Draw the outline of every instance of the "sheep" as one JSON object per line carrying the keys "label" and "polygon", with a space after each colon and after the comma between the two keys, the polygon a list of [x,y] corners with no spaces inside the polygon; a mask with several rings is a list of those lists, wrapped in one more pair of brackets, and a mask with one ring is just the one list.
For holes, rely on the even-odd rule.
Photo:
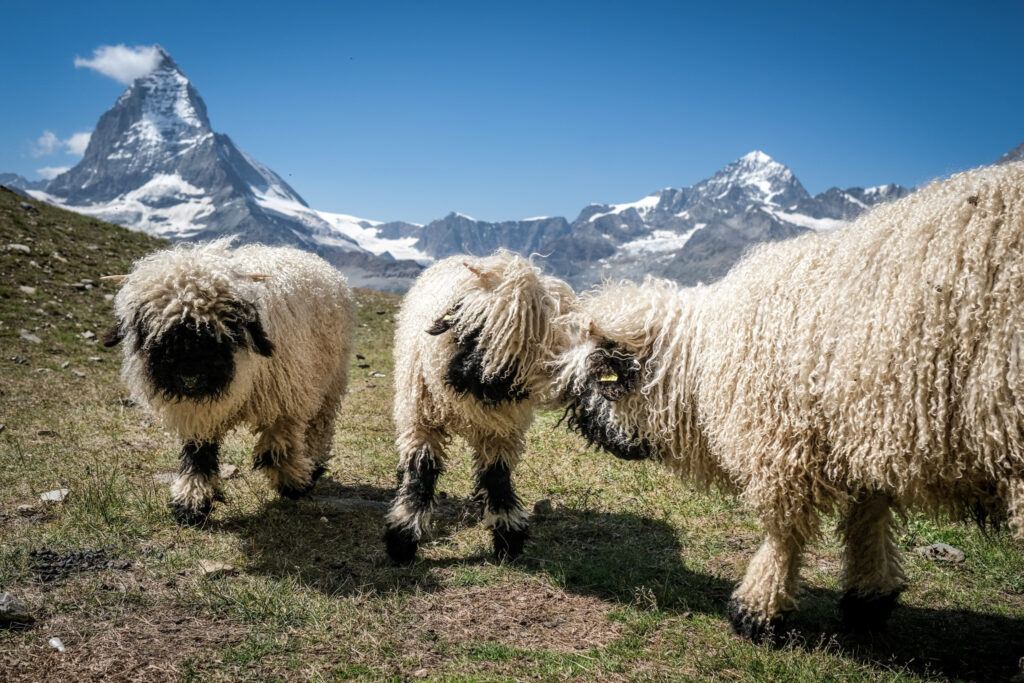
{"label": "sheep", "polygon": [[849,628],[882,628],[906,582],[894,533],[894,511],[902,515],[908,508],[1005,520],[1018,537],[1024,533],[1024,162],[960,173],[872,211],[834,234],[812,234],[756,248],[717,283],[684,288],[663,280],[608,283],[581,297],[573,346],[557,360],[554,381],[568,402],[569,425],[618,457],[659,459],[681,477],[739,494],[760,519],[765,538],[729,602],[729,618],[736,631],[756,641],[779,631],[786,615],[797,607],[799,559],[805,544],[818,533],[820,512],[838,511],[844,549],[840,611]]}
{"label": "sheep", "polygon": [[354,322],[353,298],[343,275],[317,256],[294,249],[251,245],[232,248],[230,238],[197,245],[181,245],[154,253],[136,262],[123,284],[113,303],[117,322],[103,340],[108,347],[124,341],[121,377],[136,402],[148,406],[183,442],[180,474],[171,487],[171,509],[176,520],[183,525],[201,525],[209,518],[214,500],[223,500],[218,464],[219,444],[227,431],[244,422],[259,434],[254,453],[254,468],[262,471],[281,496],[295,499],[307,493],[325,471],[334,432],[335,418],[347,386]]}
{"label": "sheep", "polygon": [[566,282],[542,274],[530,261],[502,249],[486,258],[456,256],[439,261],[420,275],[402,302],[395,334],[395,392],[394,411],[399,455],[398,490],[386,518],[385,546],[391,559],[399,564],[413,562],[419,542],[428,527],[435,494],[435,486],[445,458],[445,447],[453,434],[463,437],[474,451],[475,494],[484,506],[484,525],[491,529],[495,554],[499,560],[511,560],[521,554],[528,532],[528,516],[512,486],[511,475],[525,447],[524,437],[549,381],[544,372],[556,349],[559,327],[552,320],[569,312],[576,298]]}

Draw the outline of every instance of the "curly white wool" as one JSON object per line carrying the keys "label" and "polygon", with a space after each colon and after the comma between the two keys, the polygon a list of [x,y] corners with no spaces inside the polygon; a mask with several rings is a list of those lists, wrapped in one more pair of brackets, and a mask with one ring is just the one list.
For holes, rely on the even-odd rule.
{"label": "curly white wool", "polygon": [[[115,313],[122,323],[124,360],[121,375],[136,401],[152,409],[185,442],[216,442],[229,430],[243,422],[261,434],[256,453],[271,452],[275,466],[266,471],[275,485],[299,487],[308,483],[312,470],[328,458],[335,415],[346,388],[354,327],[354,311],[351,293],[344,276],[318,256],[294,249],[249,245],[231,249],[231,238],[198,245],[179,245],[138,260],[115,299]],[[235,353],[235,374],[227,391],[216,399],[197,402],[166,397],[151,382],[146,369],[146,346],[139,348],[138,329],[128,321],[145,320],[147,346],[178,322],[189,320],[208,326],[220,335],[229,333],[225,325],[240,302],[253,307],[274,347],[272,358],[249,352]],[[219,485],[214,475],[197,483],[197,491],[184,495],[198,505],[218,491]],[[184,474],[175,487],[178,495],[185,487]]]}
{"label": "curly white wool", "polygon": [[897,591],[904,581],[889,530],[889,505],[961,512],[970,507],[1009,519],[1018,534],[1024,532],[1024,367],[1024,163],[967,171],[876,209],[835,234],[814,234],[757,248],[715,285],[683,289],[664,281],[609,284],[582,298],[584,314],[597,334],[562,359],[559,385],[583,390],[585,360],[603,338],[621,345],[644,363],[640,387],[615,405],[591,399],[612,421],[657,445],[667,465],[682,475],[735,490],[758,512],[768,537],[735,597],[761,622],[794,605],[796,554],[817,529],[818,512],[838,506],[872,534],[846,529],[847,546],[860,544],[869,569],[847,567],[847,585],[862,595]]}

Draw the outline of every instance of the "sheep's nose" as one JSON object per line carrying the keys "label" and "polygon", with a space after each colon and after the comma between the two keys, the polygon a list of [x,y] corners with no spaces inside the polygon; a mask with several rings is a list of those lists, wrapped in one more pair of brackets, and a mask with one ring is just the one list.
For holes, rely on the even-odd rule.
{"label": "sheep's nose", "polygon": [[198,385],[199,379],[197,376],[182,376],[181,380],[183,385],[187,389],[194,389]]}

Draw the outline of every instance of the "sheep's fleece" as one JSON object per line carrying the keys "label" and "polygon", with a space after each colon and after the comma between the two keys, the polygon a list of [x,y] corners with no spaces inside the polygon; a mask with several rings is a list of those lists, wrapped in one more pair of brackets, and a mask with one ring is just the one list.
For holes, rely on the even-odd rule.
{"label": "sheep's fleece", "polygon": [[568,312],[575,303],[575,295],[565,282],[542,274],[530,261],[502,249],[488,257],[455,256],[438,262],[421,274],[403,301],[395,336],[395,393],[394,414],[400,460],[398,493],[388,515],[387,548],[392,558],[400,562],[410,561],[429,522],[436,479],[443,465],[444,448],[452,435],[461,435],[473,450],[477,491],[485,506],[485,523],[493,532],[496,553],[501,557],[513,557],[521,551],[526,535],[528,518],[509,478],[525,446],[523,437],[550,382],[545,371],[559,349],[565,348],[555,318]]}
{"label": "sheep's fleece", "polygon": [[[319,257],[294,249],[253,245],[231,248],[229,238],[199,245],[181,245],[149,255],[137,262],[114,301],[119,333],[124,342],[123,379],[137,402],[147,405],[185,442],[181,475],[172,487],[172,505],[180,522],[201,523],[210,512],[211,501],[222,495],[216,460],[218,443],[227,431],[244,422],[259,434],[254,460],[283,495],[297,495],[309,489],[329,457],[335,417],[346,388],[354,322],[352,295],[343,275]],[[218,365],[213,351],[228,342],[226,386],[199,401],[171,394],[155,385],[152,359],[163,338],[185,325],[188,331],[175,348],[190,349],[197,329],[212,334],[210,361],[206,364],[203,345],[191,356],[213,373]]]}
{"label": "sheep's fleece", "polygon": [[681,476],[739,492],[759,516],[767,537],[733,596],[731,615],[736,630],[756,638],[766,635],[796,603],[799,557],[806,541],[817,532],[819,511],[840,510],[845,552],[843,612],[851,625],[876,626],[883,623],[905,581],[894,537],[892,511],[912,507],[1007,520],[1017,536],[1024,531],[1024,162],[973,170],[930,185],[901,200],[881,206],[833,234],[813,234],[756,248],[719,283],[686,289],[661,280],[608,284],[582,297],[578,345],[560,358],[558,383],[570,401],[570,422],[592,441],[620,452],[651,452]]}

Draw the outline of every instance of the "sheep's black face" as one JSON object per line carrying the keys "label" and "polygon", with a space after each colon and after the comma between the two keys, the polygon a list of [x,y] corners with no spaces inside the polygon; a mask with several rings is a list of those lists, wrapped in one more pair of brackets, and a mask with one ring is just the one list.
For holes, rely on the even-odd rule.
{"label": "sheep's black face", "polygon": [[640,366],[634,357],[610,342],[606,342],[587,357],[585,368],[586,378],[582,392],[571,394],[563,419],[567,421],[569,428],[579,433],[591,445],[602,449],[616,457],[627,460],[638,460],[658,457],[656,450],[648,440],[640,437],[638,429],[630,431],[612,421],[613,404],[633,390],[639,378]]}
{"label": "sheep's black face", "polygon": [[636,384],[640,373],[640,363],[630,354],[620,347],[611,342],[604,342],[601,346],[589,355],[586,362],[587,385],[592,387],[607,401],[618,401],[632,391]]}
{"label": "sheep's black face", "polygon": [[234,339],[226,335],[217,336],[207,325],[197,325],[192,321],[184,321],[175,324],[147,347],[146,366],[150,381],[161,394],[170,399],[195,401],[214,400],[227,391],[234,377],[235,371],[234,355],[238,345]]}
{"label": "sheep's black face", "polygon": [[456,351],[449,362],[445,378],[446,383],[459,394],[469,393],[480,402],[491,405],[496,405],[503,402],[519,402],[528,398],[530,394],[529,389],[516,381],[519,369],[519,361],[513,361],[492,376],[484,377],[484,360],[486,349],[479,344],[480,329],[476,329],[456,339]]}

